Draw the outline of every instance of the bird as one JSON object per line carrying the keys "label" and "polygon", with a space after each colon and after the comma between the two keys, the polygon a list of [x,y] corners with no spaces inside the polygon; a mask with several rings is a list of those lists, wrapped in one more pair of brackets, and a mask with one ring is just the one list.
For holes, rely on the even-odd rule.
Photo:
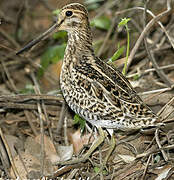
{"label": "bird", "polygon": [[16,53],[17,55],[30,48],[53,31],[58,30],[58,31],[63,30],[68,32],[68,41],[64,56],[60,78],[60,84],[63,96],[67,104],[74,112],[97,128],[101,137],[98,140],[95,145],[90,147],[88,155],[87,152],[83,158],[68,162],[63,164],[73,164],[81,161],[85,161],[96,148],[103,142],[105,134],[104,135],[103,128],[111,131],[116,129],[124,131],[138,130],[142,128],[158,126],[162,124],[159,118],[143,101],[134,89],[126,77],[114,66],[110,63],[105,62],[95,55],[92,43],[92,32],[90,26],[87,9],[84,5],[77,3],[72,3],[63,7],[60,11],[57,22],[49,29],[47,31],[31,42],[22,49]]}

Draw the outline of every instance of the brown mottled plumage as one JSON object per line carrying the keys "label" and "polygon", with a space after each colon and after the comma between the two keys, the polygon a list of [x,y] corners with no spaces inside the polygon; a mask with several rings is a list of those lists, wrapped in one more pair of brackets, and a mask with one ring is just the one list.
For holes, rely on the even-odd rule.
{"label": "brown mottled plumage", "polygon": [[68,31],[68,43],[66,49],[60,78],[60,82],[63,95],[67,103],[73,111],[74,111],[92,124],[98,127],[104,127],[108,129],[115,129],[128,130],[140,129],[146,127],[160,125],[159,119],[145,103],[141,99],[134,90],[129,82],[120,71],[111,65],[106,63],[99,58],[95,56],[92,44],[92,36],[88,18],[88,12],[84,6],[78,3],[73,3],[62,8],[59,14],[58,22],[42,35],[30,43],[20,51],[16,54],[18,54],[29,48],[41,40],[45,36],[55,29]]}
{"label": "brown mottled plumage", "polygon": [[[105,135],[102,129],[103,127],[108,129],[110,133],[114,129],[120,129],[126,131],[130,131],[152,126],[158,126],[163,123],[159,123],[159,117],[153,113],[151,109],[145,105],[141,99],[134,90],[129,82],[121,72],[111,65],[106,63],[99,58],[95,56],[92,44],[92,36],[88,18],[88,13],[86,9],[83,5],[77,3],[73,3],[62,8],[59,15],[57,23],[55,24],[48,30],[40,36],[31,42],[17,53],[18,54],[24,51],[37,43],[55,29],[68,31],[68,42],[65,53],[61,72],[60,81],[62,92],[66,102],[72,110],[98,128],[100,136],[96,142],[92,145],[87,153],[83,157],[65,162],[59,162],[59,164],[73,164],[86,161],[94,150],[104,141]],[[105,165],[115,146],[115,140],[112,135],[112,144],[108,153],[104,161]]]}
{"label": "brown mottled plumage", "polygon": [[[109,64],[106,63],[97,57],[95,55],[92,46],[92,37],[88,19],[88,13],[84,6],[76,3],[65,6],[60,13],[60,17],[63,21],[59,28],[68,31],[68,42],[64,58],[60,81],[63,95],[70,108],[93,125],[107,128],[127,130],[138,129],[155,125],[158,118],[149,107],[147,107],[136,93],[127,79],[123,76],[121,72]],[[66,15],[67,12],[72,12],[71,16]]]}

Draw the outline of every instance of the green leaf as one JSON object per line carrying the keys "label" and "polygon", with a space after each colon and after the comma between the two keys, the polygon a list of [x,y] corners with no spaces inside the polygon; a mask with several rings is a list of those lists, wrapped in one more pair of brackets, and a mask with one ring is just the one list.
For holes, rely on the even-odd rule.
{"label": "green leaf", "polygon": [[126,24],[132,19],[128,18],[123,18],[119,24],[118,23],[118,27],[124,26],[128,25]]}
{"label": "green leaf", "polygon": [[94,10],[98,8],[99,8],[100,4],[100,2],[105,1],[103,0],[85,0],[85,3],[89,11],[90,10]]}
{"label": "green leaf", "polygon": [[111,20],[106,16],[101,16],[97,18],[92,21],[91,20],[91,24],[90,22],[91,26],[95,26],[95,27],[100,29],[107,30],[110,28],[111,24]]}
{"label": "green leaf", "polygon": [[97,53],[102,45],[103,43],[103,39],[100,39],[95,41],[94,40],[93,45],[95,54],[97,54]]}
{"label": "green leaf", "polygon": [[94,3],[103,2],[105,0],[85,0],[85,4],[90,4]]}
{"label": "green leaf", "polygon": [[100,169],[100,168],[95,166],[94,168],[94,172],[97,173],[99,173]]}
{"label": "green leaf", "polygon": [[94,4],[89,4],[87,7],[87,8],[89,11],[94,10],[98,8],[99,8],[100,5],[96,3]]}
{"label": "green leaf", "polygon": [[52,11],[52,14],[57,16],[60,12],[60,9],[55,9],[57,10]]}
{"label": "green leaf", "polygon": [[54,47],[49,47],[42,56],[41,59],[41,67],[38,72],[38,76],[39,78],[43,76],[44,72],[48,67],[51,63],[56,63],[60,60],[63,59],[66,46],[65,42],[64,44],[60,45],[52,46]]}
{"label": "green leaf", "polygon": [[73,122],[75,124],[80,125],[81,132],[83,132],[85,128],[86,121],[77,114],[75,114]]}
{"label": "green leaf", "polygon": [[65,31],[59,31],[53,34],[53,36],[54,39],[63,39],[65,42],[65,40],[67,37],[67,32]]}
{"label": "green leaf", "polygon": [[[94,172],[98,174],[99,173],[100,173],[101,168],[96,166],[94,168]],[[104,169],[103,168],[102,173],[103,175],[107,175],[109,173]]]}
{"label": "green leaf", "polygon": [[122,48],[118,48],[118,49],[110,59],[109,58],[109,63],[112,62],[113,62],[119,58],[124,52],[125,48],[125,46],[120,47]]}
{"label": "green leaf", "polygon": [[127,44],[126,55],[126,59],[122,73],[124,74],[122,75],[126,75],[126,72],[128,60],[129,55],[130,43],[130,38],[128,24],[127,23],[132,19],[128,18],[123,18],[119,24],[118,27],[125,26],[127,34]]}
{"label": "green leaf", "polygon": [[159,154],[157,154],[154,159],[154,163],[158,163],[160,160],[161,159]]}
{"label": "green leaf", "polygon": [[138,74],[133,76],[133,80],[135,81],[139,79],[139,75]]}
{"label": "green leaf", "polygon": [[35,87],[31,84],[26,84],[25,88],[21,90],[20,91],[21,94],[34,94],[35,93],[34,88]]}

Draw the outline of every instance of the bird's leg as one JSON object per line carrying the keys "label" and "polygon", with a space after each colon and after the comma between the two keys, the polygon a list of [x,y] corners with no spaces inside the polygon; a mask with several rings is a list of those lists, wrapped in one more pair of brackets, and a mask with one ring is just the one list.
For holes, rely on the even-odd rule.
{"label": "bird's leg", "polygon": [[99,166],[100,167],[99,170],[96,175],[101,174],[99,173],[103,172],[104,168],[105,169],[108,171],[106,164],[111,154],[115,148],[116,144],[115,138],[112,132],[112,136],[110,133],[111,137],[110,145],[109,150],[110,151],[108,151],[106,156],[102,164],[102,167],[101,165],[97,165],[97,168]]}
{"label": "bird's leg", "polygon": [[100,166],[100,171],[99,169],[98,174],[104,170],[105,168],[107,171],[107,166],[106,165],[109,158],[114,149],[115,149],[116,143],[114,135],[112,133],[111,137],[110,146],[109,147],[109,151],[108,151],[106,156],[102,164],[102,166]]}
{"label": "bird's leg", "polygon": [[99,134],[99,136],[97,140],[93,142],[92,146],[90,148],[86,153],[85,155],[84,155],[80,158],[75,158],[77,159],[67,161],[55,163],[58,165],[66,165],[75,164],[83,162],[85,162],[90,156],[99,145],[103,142],[105,138],[105,134],[102,128],[100,127],[98,128]]}
{"label": "bird's leg", "polygon": [[108,151],[103,163],[103,166],[106,166],[106,164],[111,154],[115,148],[116,144],[116,141],[114,135],[111,136],[111,142],[110,140],[111,143],[109,149],[109,151]]}

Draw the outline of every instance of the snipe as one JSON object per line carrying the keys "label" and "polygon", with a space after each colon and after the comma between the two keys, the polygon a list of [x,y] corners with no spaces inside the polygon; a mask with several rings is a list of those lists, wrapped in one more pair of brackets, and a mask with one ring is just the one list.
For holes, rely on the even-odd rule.
{"label": "snipe", "polygon": [[[77,3],[73,3],[62,8],[59,15],[57,23],[52,26],[49,30],[30,43],[16,54],[20,53],[34,45],[51,32],[56,29],[60,30],[64,30],[68,32],[68,42],[65,53],[62,68],[60,80],[62,92],[66,102],[72,110],[98,128],[102,138],[99,139],[95,145],[90,148],[89,153],[93,152],[98,145],[102,143],[104,135],[102,128],[111,129],[120,129],[126,131],[160,125],[159,119],[137,94],[134,90],[129,82],[123,75],[121,72],[111,65],[106,63],[99,58],[95,56],[92,44],[92,36],[88,18],[88,13],[86,9],[83,5]],[[66,164],[75,163],[87,159],[90,154],[86,154],[85,157],[76,161],[71,161]]]}

